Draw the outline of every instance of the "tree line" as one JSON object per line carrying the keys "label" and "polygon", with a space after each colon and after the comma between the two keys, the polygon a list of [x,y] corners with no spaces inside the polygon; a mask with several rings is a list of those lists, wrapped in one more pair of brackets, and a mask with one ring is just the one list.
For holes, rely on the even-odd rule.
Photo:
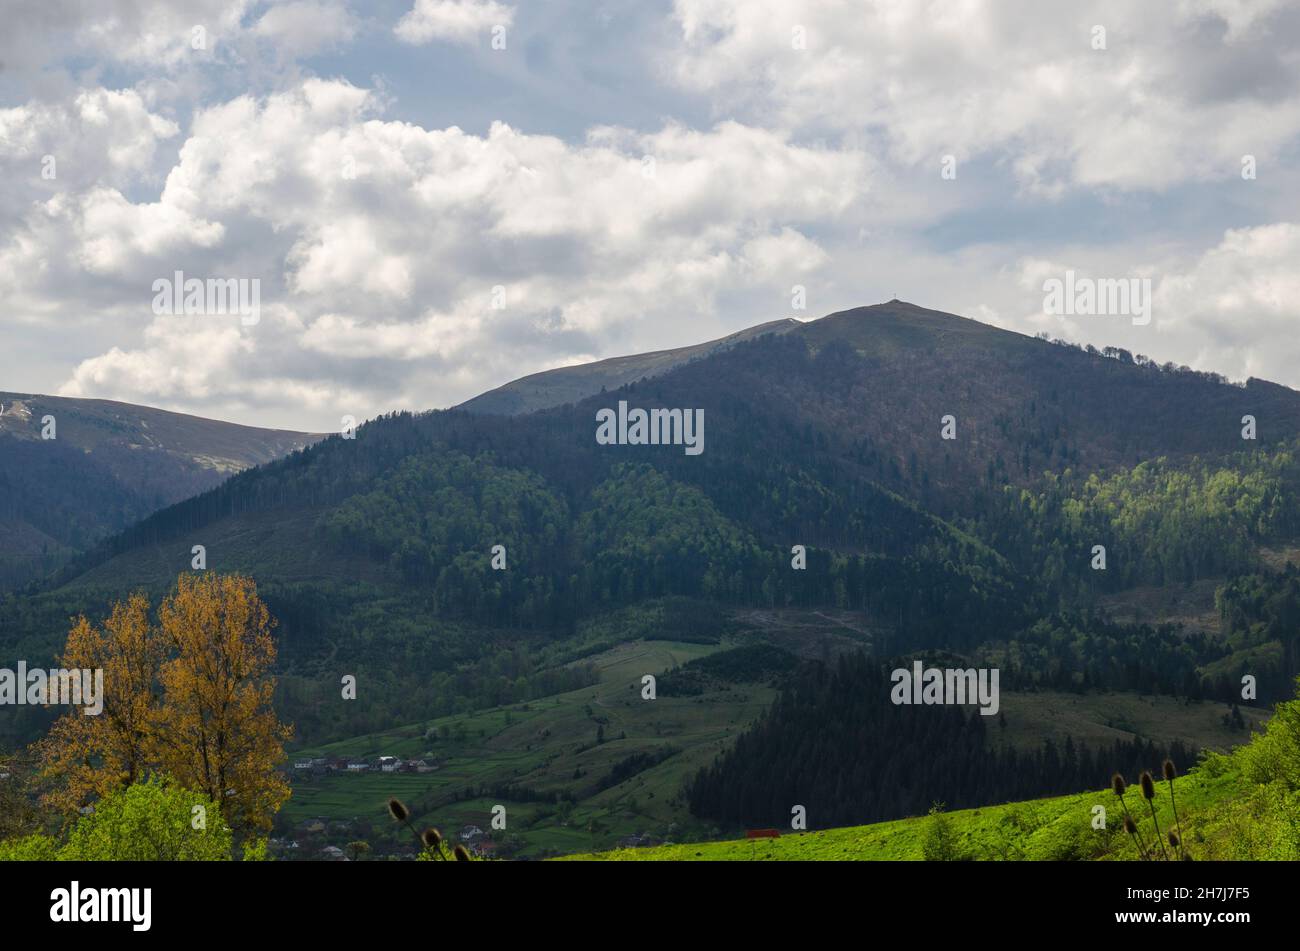
{"label": "tree line", "polygon": [[1167,756],[1179,762],[1194,762],[1196,751],[1176,742],[1163,746],[1139,739],[1092,747],[1068,737],[1060,744],[1049,739],[1035,750],[1018,750],[989,734],[1002,728],[980,713],[953,706],[896,706],[890,702],[890,668],[860,653],[842,655],[834,665],[808,664],[753,727],[738,738],[734,746],[693,778],[686,791],[692,814],[730,826],[788,827],[794,805],[805,807],[809,828],[864,824],[923,814],[937,801],[955,809],[1102,788],[1116,770],[1130,776]]}

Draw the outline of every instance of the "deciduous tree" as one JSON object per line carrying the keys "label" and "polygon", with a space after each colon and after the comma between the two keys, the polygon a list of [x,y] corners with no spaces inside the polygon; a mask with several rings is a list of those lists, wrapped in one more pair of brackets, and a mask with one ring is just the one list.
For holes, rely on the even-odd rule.
{"label": "deciduous tree", "polygon": [[205,574],[180,576],[176,590],[160,605],[159,627],[168,658],[161,667],[162,700],[154,715],[154,735],[159,766],[186,788],[201,792],[220,804],[223,816],[235,830],[269,831],[274,814],[291,793],[287,781],[275,768],[285,757],[283,746],[293,729],[279,721],[271,705],[275,682],[270,672],[277,655],[271,633],[274,623],[251,578]]}
{"label": "deciduous tree", "polygon": [[84,616],[78,617],[70,632],[60,663],[65,669],[103,669],[103,709],[97,716],[87,716],[80,708],[73,708],[56,720],[46,738],[38,746],[42,778],[52,783],[42,797],[45,805],[70,816],[95,799],[137,782],[148,770],[153,725],[151,717],[157,701],[157,682],[162,646],[149,625],[149,600],[141,593],[135,593],[125,602],[116,604],[101,628],[91,624]]}

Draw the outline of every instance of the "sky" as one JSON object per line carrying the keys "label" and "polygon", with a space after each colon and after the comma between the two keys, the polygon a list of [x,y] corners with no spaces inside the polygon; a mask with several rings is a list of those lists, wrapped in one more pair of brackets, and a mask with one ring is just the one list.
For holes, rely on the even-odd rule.
{"label": "sky", "polygon": [[[1277,0],[940,0],[585,0],[282,0],[0,0],[0,390],[114,399],[257,425],[324,432],[389,410],[445,408],[529,372],[628,353],[688,345],[781,317],[810,318],[895,297],[1010,329],[1128,350],[1242,380],[1253,375],[1300,388],[1300,3]],[[1148,280],[1151,316],[1062,314],[1046,304],[1046,284],[1072,274],[1083,281]],[[188,280],[256,291],[256,308],[224,313],[211,295],[177,311],[160,286]]]}

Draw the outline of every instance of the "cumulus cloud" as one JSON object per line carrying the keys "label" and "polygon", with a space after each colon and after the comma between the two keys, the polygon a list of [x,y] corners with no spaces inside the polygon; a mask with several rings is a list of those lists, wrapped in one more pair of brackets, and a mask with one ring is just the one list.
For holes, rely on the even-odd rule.
{"label": "cumulus cloud", "polygon": [[[103,0],[13,0],[15,30],[0,42],[0,291],[10,332],[0,369],[19,388],[114,398],[286,427],[334,429],[341,414],[448,405],[522,374],[592,358],[688,344],[790,313],[792,286],[806,286],[809,316],[898,296],[1014,329],[1118,346],[1202,368],[1300,383],[1293,262],[1300,202],[1289,188],[1300,131],[1299,10],[1279,0],[1182,0],[1175,5],[1029,0],[916,3],[899,0],[677,0],[671,8],[574,15],[582,6],[550,2],[523,10],[495,0],[421,0],[383,20],[347,0]],[[1043,315],[1041,280],[1069,269],[1102,277],[1150,275],[1158,293],[1151,327]],[[181,270],[187,277],[258,280],[262,320],[246,328],[235,315],[155,316],[151,283]],[[512,28],[505,55],[479,56],[496,24]],[[1257,157],[1259,180],[1239,177],[1244,154]],[[956,159],[957,178],[940,178],[943,156]],[[207,47],[194,50],[192,26],[204,25]],[[57,178],[42,177],[46,155],[57,161]],[[406,48],[438,41],[437,56]]]}
{"label": "cumulus cloud", "polygon": [[[1108,247],[1060,249],[1050,258],[1029,255],[1018,262],[1016,277],[1022,303],[1018,306],[1006,295],[993,322],[1026,332],[1039,332],[1096,346],[1114,345],[1145,354],[1157,360],[1220,373],[1239,382],[1253,376],[1294,386],[1299,382],[1295,368],[1300,361],[1300,340],[1294,330],[1300,323],[1300,277],[1293,266],[1300,252],[1300,224],[1286,222],[1226,230],[1210,248],[1198,251],[1190,248],[1145,248],[1123,245]],[[1152,298],[1150,325],[1136,326],[1127,316],[1059,316],[1043,312],[1044,280],[1063,280],[1068,269],[1081,279],[1149,279]]]}
{"label": "cumulus cloud", "polygon": [[116,190],[97,188],[86,194],[73,214],[72,226],[77,238],[77,252],[83,267],[92,274],[120,273],[135,264],[143,257],[156,260],[183,247],[211,248],[220,243],[225,233],[221,224],[197,218],[170,202],[132,203]]}
{"label": "cumulus cloud", "polygon": [[30,102],[9,108],[0,108],[0,167],[11,182],[50,190],[101,182],[124,185],[149,174],[160,144],[180,133],[177,123],[151,111],[136,90],[95,88],[78,90],[69,101],[57,103]]}
{"label": "cumulus cloud", "polygon": [[1289,222],[1229,230],[1220,243],[1203,253],[1189,267],[1169,275],[1158,287],[1155,304],[1163,318],[1163,333],[1172,346],[1177,346],[1186,362],[1199,369],[1220,371],[1239,379],[1253,376],[1296,384],[1300,349],[1296,331],[1300,324],[1300,275],[1295,266],[1300,257],[1300,224]]}
{"label": "cumulus cloud", "polygon": [[495,26],[508,26],[513,22],[514,8],[492,0],[416,0],[414,7],[400,19],[394,29],[395,35],[404,42],[417,45],[437,40],[466,44],[477,42]]}
{"label": "cumulus cloud", "polygon": [[[736,289],[770,287],[773,304],[789,294],[790,282],[827,265],[827,255],[807,227],[835,221],[867,199],[868,164],[860,153],[793,144],[780,134],[727,121],[703,132],[671,124],[650,133],[601,126],[578,144],[496,123],[482,135],[386,120],[374,95],[344,82],[312,79],[266,98],[241,97],[200,112],[156,201],[131,202],[115,189],[93,188],[26,230],[24,239],[58,258],[61,245],[89,276],[113,276],[122,287],[122,306],[147,328],[134,345],[118,345],[80,362],[63,392],[93,392],[144,402],[231,399],[276,379],[291,381],[321,415],[335,413],[335,379],[377,411],[389,398],[417,406],[445,404],[497,383],[529,360],[552,365],[601,341],[625,337],[648,349],[659,341],[646,332],[677,328],[680,344],[694,339],[696,321],[713,316],[716,297]],[[255,327],[240,329],[236,318],[174,318],[149,314],[143,289],[176,266],[192,276],[256,278],[277,310]]]}
{"label": "cumulus cloud", "polygon": [[797,130],[827,130],[875,141],[898,162],[937,167],[945,154],[962,161],[989,155],[1009,163],[1024,186],[1052,193],[1069,186],[1163,189],[1185,181],[1230,179],[1239,173],[1242,154],[1273,158],[1300,132],[1300,65],[1291,52],[1297,11],[1273,0],[1205,0],[1176,4],[1089,3],[988,0],[924,3],[907,0],[676,0],[674,9],[682,40],[669,70],[680,86],[709,95],[719,109],[743,109],[759,120]]}

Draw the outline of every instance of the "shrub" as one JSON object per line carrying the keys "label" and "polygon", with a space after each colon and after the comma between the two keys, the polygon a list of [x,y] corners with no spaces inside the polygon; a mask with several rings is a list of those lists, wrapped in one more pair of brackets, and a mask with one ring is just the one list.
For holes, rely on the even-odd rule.
{"label": "shrub", "polygon": [[[202,794],[183,789],[164,779],[153,779],[128,787],[99,801],[93,812],[78,819],[58,857],[65,860],[115,861],[221,861],[232,858],[232,837],[217,805]],[[202,828],[195,828],[199,816],[203,817]]]}

